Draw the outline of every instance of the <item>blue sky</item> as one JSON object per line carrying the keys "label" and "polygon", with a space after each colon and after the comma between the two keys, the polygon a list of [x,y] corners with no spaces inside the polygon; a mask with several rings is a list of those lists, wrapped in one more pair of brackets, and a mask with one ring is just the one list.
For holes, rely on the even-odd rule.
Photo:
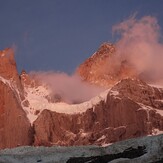
{"label": "blue sky", "polygon": [[72,73],[78,65],[91,55],[93,54],[102,43],[107,41],[115,43],[116,37],[112,35],[112,26],[126,19],[135,13],[137,13],[137,18],[148,15],[157,16],[160,26],[163,27],[163,0],[0,0],[0,49],[2,50],[7,47],[16,47],[16,52],[15,56],[19,72],[23,69],[27,70],[27,72],[34,70],[38,71],[42,70],[46,71],[50,70],[57,71],[63,71],[68,73]]}

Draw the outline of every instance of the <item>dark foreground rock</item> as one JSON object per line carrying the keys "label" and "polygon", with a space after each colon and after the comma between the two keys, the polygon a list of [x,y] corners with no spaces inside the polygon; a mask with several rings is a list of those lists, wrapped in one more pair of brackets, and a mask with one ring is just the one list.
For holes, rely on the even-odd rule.
{"label": "dark foreground rock", "polygon": [[127,158],[132,159],[137,158],[144,155],[144,154],[148,152],[146,152],[146,147],[144,146],[138,146],[138,148],[135,148],[131,147],[127,149],[120,153],[114,154],[108,154],[99,156],[83,157],[75,157],[71,158],[66,162],[69,163],[87,163],[85,162],[94,163],[107,163],[113,160],[114,160],[122,158]]}
{"label": "dark foreground rock", "polygon": [[52,147],[20,147],[12,149],[8,149],[0,151],[0,162],[5,163],[28,163],[30,162],[35,163],[39,162],[44,163],[87,163],[85,162],[94,163],[149,163],[161,163],[163,159],[163,135],[157,135],[159,136],[141,137],[143,138],[132,139],[120,142],[118,142],[106,147],[91,146],[87,146],[59,147],[60,146]]}

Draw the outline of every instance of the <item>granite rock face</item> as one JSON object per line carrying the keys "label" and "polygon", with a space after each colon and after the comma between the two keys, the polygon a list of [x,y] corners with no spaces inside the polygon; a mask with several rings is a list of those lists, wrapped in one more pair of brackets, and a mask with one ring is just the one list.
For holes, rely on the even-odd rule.
{"label": "granite rock face", "polygon": [[99,48],[92,56],[87,59],[81,64],[79,66],[77,69],[77,74],[79,74],[83,80],[88,82],[99,86],[103,86],[107,87],[111,85],[113,85],[120,80],[127,77],[137,77],[137,75],[134,69],[126,60],[122,60],[122,62],[118,57],[116,53],[116,48],[113,44],[109,43],[105,42],[107,43],[103,43]]}
{"label": "granite rock face", "polygon": [[5,78],[6,79],[11,79],[11,78],[15,80],[18,80],[18,73],[16,69],[16,63],[14,57],[14,51],[12,49],[8,48],[2,51],[0,51],[0,72],[1,76]]}
{"label": "granite rock face", "polygon": [[24,98],[23,93],[23,88],[20,81],[18,73],[16,68],[16,64],[14,58],[13,53],[11,49],[7,49],[5,50],[0,52],[0,149],[6,148],[10,148],[18,146],[27,145],[31,145],[33,140],[32,131],[31,126],[25,112],[24,111],[21,105],[21,101],[22,102]]}
{"label": "granite rock face", "polygon": [[27,145],[31,145],[32,143],[32,132],[30,124],[28,120],[24,111],[23,111],[21,106],[16,96],[12,90],[7,86],[4,83],[0,82],[0,93],[1,91],[0,100],[0,149],[5,148],[10,148],[18,146]]}

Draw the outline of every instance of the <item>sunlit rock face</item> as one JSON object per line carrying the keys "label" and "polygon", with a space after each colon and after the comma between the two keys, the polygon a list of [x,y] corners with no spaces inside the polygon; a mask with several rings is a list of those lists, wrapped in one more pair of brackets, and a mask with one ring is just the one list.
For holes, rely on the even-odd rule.
{"label": "sunlit rock face", "polygon": [[25,145],[29,145],[32,144],[32,132],[29,120],[27,119],[26,114],[23,109],[21,104],[24,99],[23,87],[22,87],[16,67],[16,63],[15,63],[13,51],[10,49],[6,49],[0,52],[0,149],[4,148],[8,148]]}
{"label": "sunlit rock face", "polygon": [[21,83],[20,78],[18,73],[16,64],[14,56],[14,50],[11,48],[7,48],[1,51],[0,52],[0,77],[5,79],[6,80],[11,81],[9,82],[13,84],[12,85],[18,89],[20,96],[21,100],[25,99],[24,98],[23,92],[23,88]]}
{"label": "sunlit rock face", "polygon": [[127,77],[136,77],[137,75],[133,67],[125,60],[120,60],[116,53],[116,46],[110,43],[103,43],[99,48],[91,57],[86,60],[77,68],[77,72],[81,77],[84,80],[93,84],[100,85],[98,86],[103,86],[107,87],[114,84],[120,80]]}
{"label": "sunlit rock face", "polygon": [[18,146],[27,145],[33,144],[32,143],[32,133],[31,127],[29,121],[26,116],[26,114],[22,108],[18,99],[16,95],[10,87],[1,82],[0,83],[0,128],[0,149],[5,148],[10,148]]}
{"label": "sunlit rock face", "polygon": [[115,85],[107,94],[106,99],[103,99],[95,104],[93,107],[87,108],[85,112],[81,113],[71,114],[59,113],[46,110],[43,111],[38,118],[34,123],[35,137],[35,144],[38,145],[66,145],[88,145],[92,144],[103,145],[130,138],[138,137],[142,136],[155,134],[159,132],[163,131],[163,102],[162,104],[163,96],[163,90],[161,89],[155,88],[148,85],[142,81],[138,80],[130,79],[125,79]]}
{"label": "sunlit rock face", "polygon": [[0,51],[0,72],[1,76],[7,79],[11,79],[12,78],[17,80],[18,76],[18,74],[16,68],[16,64],[14,58],[14,53],[12,49],[8,48],[2,51]]}
{"label": "sunlit rock face", "polygon": [[6,49],[1,51],[0,52],[0,76],[6,79],[11,81],[12,82],[17,85],[18,89],[20,89],[21,91],[22,87],[20,82],[19,75],[17,69],[16,63],[14,57],[14,53],[13,49],[9,48]]}

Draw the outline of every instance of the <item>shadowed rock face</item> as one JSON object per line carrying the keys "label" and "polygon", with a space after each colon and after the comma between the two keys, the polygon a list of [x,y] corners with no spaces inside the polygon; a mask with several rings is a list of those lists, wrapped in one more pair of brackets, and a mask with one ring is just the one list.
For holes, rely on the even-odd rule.
{"label": "shadowed rock face", "polygon": [[[35,137],[35,144],[40,145],[44,144],[49,145],[57,144],[58,145],[82,145],[95,144],[100,145],[114,142],[130,138],[138,137],[150,134],[152,134],[153,129],[163,130],[163,117],[156,111],[162,109],[161,105],[155,105],[155,108],[153,108],[153,103],[162,99],[162,95],[163,91],[157,88],[153,88],[149,86],[145,83],[139,80],[125,79],[113,87],[108,94],[106,100],[102,100],[92,108],[88,108],[88,110],[82,113],[78,114],[71,115],[60,113],[52,112],[48,110],[44,110],[38,118],[34,123]],[[153,101],[149,98],[149,94],[155,97]],[[148,94],[144,94],[144,90]]]}
{"label": "shadowed rock face", "polygon": [[93,163],[107,163],[113,160],[119,159],[120,158],[124,158],[133,159],[141,156],[145,154],[146,153],[148,152],[145,151],[146,147],[144,146],[138,146],[138,148],[135,148],[131,147],[125,150],[121,153],[114,154],[110,154],[98,156],[84,157],[77,157],[71,158],[65,163],[88,163],[86,162]]}

